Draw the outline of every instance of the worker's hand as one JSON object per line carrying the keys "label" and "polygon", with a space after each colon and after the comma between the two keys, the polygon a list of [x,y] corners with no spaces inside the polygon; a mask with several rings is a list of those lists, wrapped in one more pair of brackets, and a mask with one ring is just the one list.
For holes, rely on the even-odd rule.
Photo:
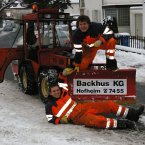
{"label": "worker's hand", "polygon": [[99,47],[102,43],[102,41],[101,40],[97,40],[94,44],[94,47]]}
{"label": "worker's hand", "polygon": [[88,48],[90,47],[86,44],[88,43],[83,42],[82,45],[82,47],[87,49]]}
{"label": "worker's hand", "polygon": [[90,48],[88,44],[84,43],[82,43],[82,46],[83,52],[91,50],[90,49]]}
{"label": "worker's hand", "polygon": [[67,76],[73,73],[74,71],[74,69],[72,68],[65,68],[62,73],[64,76]]}
{"label": "worker's hand", "polygon": [[68,120],[66,116],[63,116],[60,121],[60,123],[64,124],[68,124]]}
{"label": "worker's hand", "polygon": [[77,66],[73,69],[77,72],[79,72],[79,66]]}

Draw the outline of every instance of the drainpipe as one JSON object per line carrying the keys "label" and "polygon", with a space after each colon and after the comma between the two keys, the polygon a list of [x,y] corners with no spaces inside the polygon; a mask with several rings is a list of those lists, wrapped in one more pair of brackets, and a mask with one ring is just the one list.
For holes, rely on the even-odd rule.
{"label": "drainpipe", "polygon": [[[1,18],[0,20],[0,28],[4,27],[3,26],[3,22]],[[2,6],[2,1],[0,1],[0,9]]]}
{"label": "drainpipe", "polygon": [[143,37],[145,37],[145,0],[144,0],[143,7]]}

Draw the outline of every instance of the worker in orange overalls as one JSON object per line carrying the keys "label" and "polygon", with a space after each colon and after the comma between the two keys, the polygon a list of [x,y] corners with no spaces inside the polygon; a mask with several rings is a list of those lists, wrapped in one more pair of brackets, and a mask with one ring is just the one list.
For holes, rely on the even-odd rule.
{"label": "worker in orange overalls", "polygon": [[[88,127],[93,127],[105,129],[105,128],[110,129],[123,129],[128,128],[132,129],[135,128],[135,122],[133,121],[138,121],[138,120],[140,116],[143,112],[144,110],[144,106],[140,106],[139,109],[128,108],[121,105],[116,104],[112,101],[100,102],[89,102],[81,104],[82,103],[78,103],[71,99],[71,98],[66,91],[60,89],[60,87],[56,84],[51,84],[49,88],[50,94],[48,98],[48,100],[45,107],[46,113],[46,117],[48,121],[48,122],[56,124],[63,123],[73,123],[77,125],[84,125]],[[114,115],[119,118],[114,119],[115,118],[109,118],[110,113],[111,114],[115,114]],[[122,118],[124,119],[120,119],[120,118]]]}
{"label": "worker in orange overalls", "polygon": [[[98,50],[101,49],[105,50],[106,58],[106,68],[115,71],[118,69],[117,64],[117,62],[115,58],[115,48],[116,40],[114,37],[114,33],[118,33],[117,23],[116,23],[115,19],[112,19],[107,17],[104,21],[103,25],[100,23],[90,22],[90,20],[88,16],[82,15],[78,17],[77,23],[77,27],[78,27],[74,32],[73,37],[73,41],[75,52],[75,56],[73,66],[74,64],[75,69],[84,70],[88,69],[89,65],[93,63],[92,62]],[[71,70],[67,68],[64,70],[67,71],[63,74],[67,75],[69,74]]]}

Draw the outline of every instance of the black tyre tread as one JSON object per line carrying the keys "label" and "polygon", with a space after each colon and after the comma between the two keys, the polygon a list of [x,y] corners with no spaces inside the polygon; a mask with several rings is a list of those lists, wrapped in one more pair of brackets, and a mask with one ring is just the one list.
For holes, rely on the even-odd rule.
{"label": "black tyre tread", "polygon": [[41,82],[43,78],[48,76],[48,75],[47,71],[49,70],[42,70],[39,75],[38,82],[38,84],[39,96],[42,102],[45,103],[47,102],[48,98],[44,97],[42,92],[41,83]]}
{"label": "black tyre tread", "polygon": [[[31,63],[25,63],[27,64],[23,64],[20,69],[20,78],[22,90],[23,92],[30,95],[35,94],[38,92],[37,89],[37,83],[35,81],[34,77],[34,73]],[[22,74],[24,70],[24,67],[26,69],[27,81],[27,88],[24,87],[23,82]]]}

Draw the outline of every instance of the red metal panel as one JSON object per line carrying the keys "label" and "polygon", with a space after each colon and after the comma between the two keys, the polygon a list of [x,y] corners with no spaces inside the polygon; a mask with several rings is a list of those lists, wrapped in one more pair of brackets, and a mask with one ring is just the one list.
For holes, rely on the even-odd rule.
{"label": "red metal panel", "polygon": [[31,20],[37,20],[38,14],[36,13],[31,13],[23,16],[23,20],[28,20],[26,21]]}
{"label": "red metal panel", "polygon": [[39,54],[40,63],[41,67],[42,65],[51,66],[57,66],[61,68],[65,68],[67,65],[67,57],[66,56],[58,55],[54,53],[50,53],[48,50],[46,51],[41,50]]}
{"label": "red metal panel", "polygon": [[0,48],[0,82],[2,82],[4,78],[4,75],[5,71],[10,63],[11,63],[12,60],[22,59],[24,57],[24,53],[23,49],[15,48]]}
{"label": "red metal panel", "polygon": [[[135,82],[136,70],[134,69],[121,69],[116,72],[112,72],[111,70],[92,70],[80,71],[82,72],[72,74],[68,79],[68,82],[69,92],[73,99],[80,101],[87,101],[106,100],[120,100],[124,101],[131,100],[135,100],[136,98],[136,80]],[[100,93],[101,91],[99,90],[103,90],[104,92],[105,87],[101,86],[96,86],[96,90],[98,87],[98,91],[95,90],[95,93],[85,94],[85,89],[84,91],[83,89],[84,93],[81,94],[77,93],[75,95],[75,88],[78,88],[78,86],[75,86],[74,80],[80,80],[78,79],[83,80],[89,83],[89,85],[92,80],[98,80],[98,82],[104,80],[106,80],[105,84],[106,83],[110,84],[107,86],[106,87],[107,91],[110,91],[109,94]],[[109,86],[113,82],[115,83],[116,80],[122,80],[127,83],[125,84],[127,85],[123,86],[119,86],[119,88],[123,87],[124,90],[126,90],[126,93],[118,93],[117,95],[117,91],[121,91],[115,86],[113,86],[110,90]],[[87,91],[89,87],[92,88],[89,86],[86,86],[86,89]],[[82,84],[82,88],[85,88],[83,85]],[[93,90],[94,89],[90,90],[93,91]],[[116,93],[114,92],[115,90],[116,92]],[[88,82],[89,80],[90,82]],[[92,87],[93,89],[93,86]]]}
{"label": "red metal panel", "polygon": [[59,10],[55,8],[47,8],[45,9],[41,9],[40,8],[39,13],[43,13],[54,14],[58,14]]}

